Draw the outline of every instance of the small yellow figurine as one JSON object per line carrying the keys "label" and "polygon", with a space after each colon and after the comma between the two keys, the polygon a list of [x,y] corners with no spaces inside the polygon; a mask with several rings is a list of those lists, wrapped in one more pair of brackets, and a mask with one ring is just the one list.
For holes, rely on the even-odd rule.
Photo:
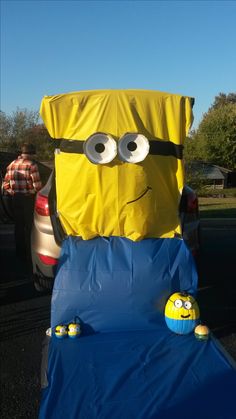
{"label": "small yellow figurine", "polygon": [[67,326],[65,325],[57,325],[55,329],[55,335],[56,337],[61,339],[67,337]]}
{"label": "small yellow figurine", "polygon": [[81,333],[81,327],[79,323],[70,323],[68,327],[68,336],[71,338],[75,338],[79,337],[79,336]]}

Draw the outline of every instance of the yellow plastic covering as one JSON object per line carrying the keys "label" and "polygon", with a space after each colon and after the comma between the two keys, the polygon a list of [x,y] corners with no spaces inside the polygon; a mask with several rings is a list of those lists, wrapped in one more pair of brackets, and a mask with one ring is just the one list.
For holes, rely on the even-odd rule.
{"label": "yellow plastic covering", "polygon": [[109,133],[115,137],[120,137],[127,132],[138,132],[147,136],[147,138],[159,138],[167,141],[169,140],[177,144],[182,144],[192,123],[192,98],[157,91],[135,90],[96,90],[94,91],[84,91],[52,96],[47,96],[43,98],[40,112],[50,135],[53,138],[60,138],[84,140],[94,133],[99,131]]}
{"label": "yellow plastic covering", "polygon": [[[60,220],[67,234],[79,236],[86,240],[98,236],[123,236],[135,241],[148,237],[174,237],[175,233],[181,234],[178,206],[184,180],[183,161],[172,156],[148,155],[143,162],[136,164],[122,162],[117,158],[107,165],[97,165],[90,162],[84,154],[61,152],[55,155],[57,206]],[[156,91],[134,90],[101,90],[97,91],[84,91],[44,97],[41,106],[41,115],[52,138],[75,140],[85,140],[91,135],[97,132],[104,132],[113,136],[118,141],[125,132],[140,133],[146,136],[149,140],[170,141],[178,145],[182,145],[192,123],[192,98]]]}

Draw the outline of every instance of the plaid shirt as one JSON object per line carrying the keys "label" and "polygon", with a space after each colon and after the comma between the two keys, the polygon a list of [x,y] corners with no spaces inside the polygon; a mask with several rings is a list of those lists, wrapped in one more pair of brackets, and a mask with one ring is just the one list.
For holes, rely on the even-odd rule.
{"label": "plaid shirt", "polygon": [[17,159],[12,162],[7,168],[7,169],[3,184],[3,189],[9,194],[13,195],[17,193],[28,194],[34,194],[42,188],[42,184],[41,182],[37,164],[31,160],[29,160],[20,155]]}

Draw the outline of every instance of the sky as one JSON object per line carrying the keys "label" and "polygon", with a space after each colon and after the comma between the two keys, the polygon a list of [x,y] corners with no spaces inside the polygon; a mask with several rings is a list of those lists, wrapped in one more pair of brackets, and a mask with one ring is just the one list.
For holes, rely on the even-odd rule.
{"label": "sky", "polygon": [[43,96],[82,90],[105,89],[151,89],[195,97],[193,129],[197,128],[204,114],[212,104],[216,95],[222,92],[227,94],[236,91],[236,1],[124,1],[83,1],[31,0],[25,1],[1,0],[1,94],[0,109],[8,115],[17,110],[17,108],[38,111]]}

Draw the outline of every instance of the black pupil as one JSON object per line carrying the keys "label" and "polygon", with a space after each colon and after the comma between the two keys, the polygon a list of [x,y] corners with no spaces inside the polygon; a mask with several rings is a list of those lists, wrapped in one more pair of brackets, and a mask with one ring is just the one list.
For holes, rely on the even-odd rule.
{"label": "black pupil", "polygon": [[98,143],[95,145],[95,149],[97,153],[103,153],[105,149],[105,148],[104,144],[100,143]]}
{"label": "black pupil", "polygon": [[137,148],[137,144],[133,141],[129,142],[127,145],[127,149],[130,151],[135,151]]}

